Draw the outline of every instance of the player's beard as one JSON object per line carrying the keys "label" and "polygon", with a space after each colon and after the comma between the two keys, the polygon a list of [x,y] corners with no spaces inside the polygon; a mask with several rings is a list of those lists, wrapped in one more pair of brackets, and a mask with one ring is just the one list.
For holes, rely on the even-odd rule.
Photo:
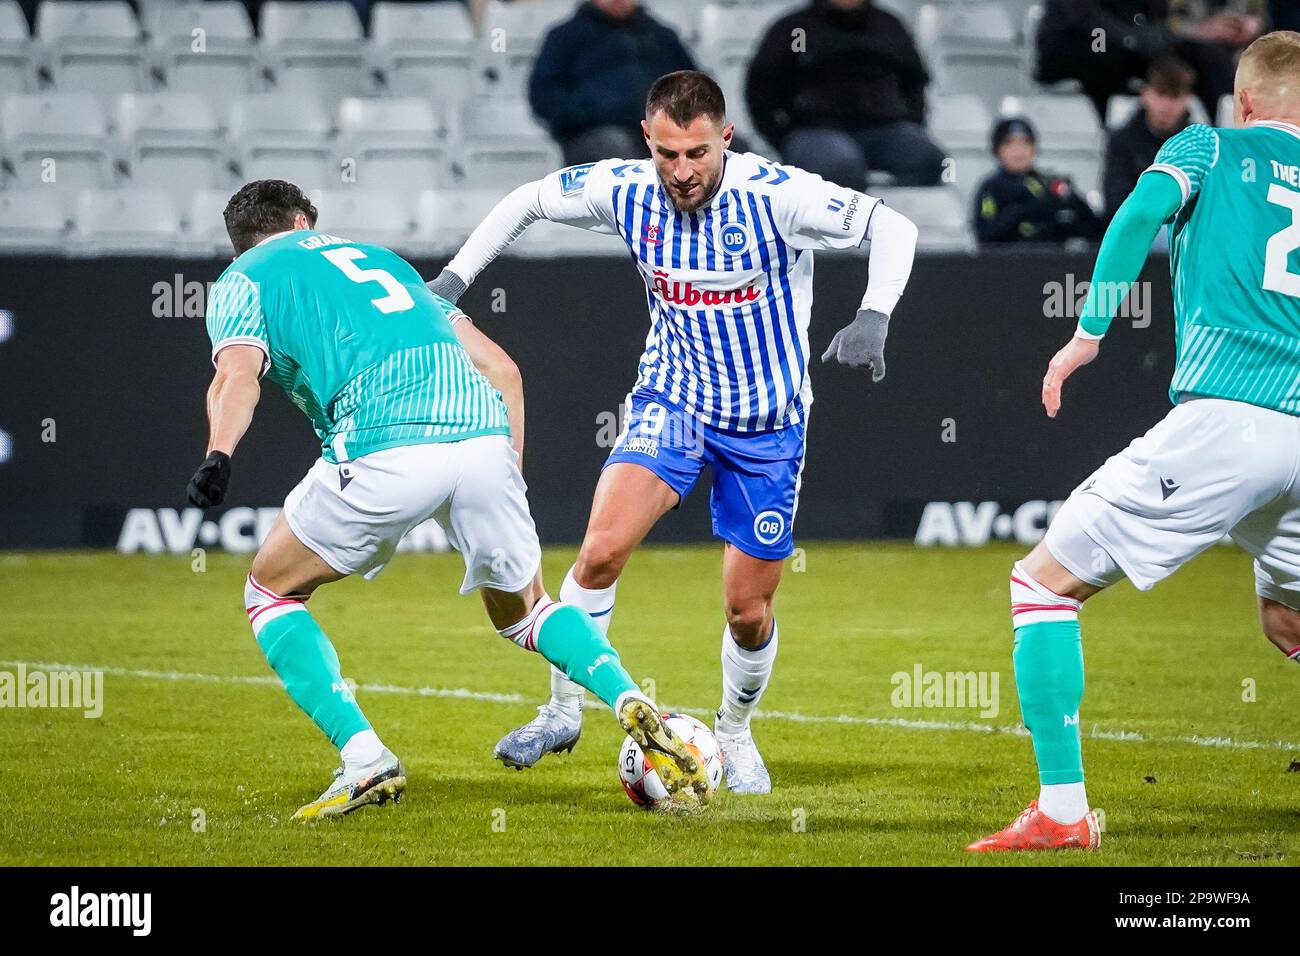
{"label": "player's beard", "polygon": [[672,205],[678,212],[691,213],[706,205],[714,196],[721,178],[722,172],[721,166],[708,180],[701,180],[687,196],[683,197],[676,187],[666,181],[660,176],[662,186]]}

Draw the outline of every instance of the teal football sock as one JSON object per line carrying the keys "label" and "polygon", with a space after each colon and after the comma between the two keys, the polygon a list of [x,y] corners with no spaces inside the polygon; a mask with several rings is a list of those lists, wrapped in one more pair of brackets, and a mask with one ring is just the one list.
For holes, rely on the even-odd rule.
{"label": "teal football sock", "polygon": [[339,658],[332,644],[308,611],[304,608],[280,615],[262,624],[255,622],[256,638],[273,670],[279,675],[288,694],[325,734],[335,746],[341,748],[355,733],[372,729],[341,674]]}
{"label": "teal football sock", "polygon": [[1084,781],[1079,724],[1079,710],[1084,688],[1084,669],[1079,621],[1075,620],[1048,621],[1015,627],[1013,661],[1023,720],[1032,737],[1041,785],[1076,783]]}
{"label": "teal football sock", "polygon": [[577,607],[543,598],[535,609],[524,620],[499,632],[526,649],[535,650],[572,680],[591,692],[612,708],[620,695],[629,690],[638,690],[637,686],[620,662],[619,655],[589,615]]}

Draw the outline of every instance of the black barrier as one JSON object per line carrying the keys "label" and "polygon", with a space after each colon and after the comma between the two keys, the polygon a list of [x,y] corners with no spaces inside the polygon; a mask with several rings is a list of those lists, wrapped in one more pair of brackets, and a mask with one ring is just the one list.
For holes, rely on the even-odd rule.
{"label": "black barrier", "polygon": [[[933,544],[977,544],[992,538],[1035,539],[1057,502],[1092,469],[1165,414],[1174,351],[1167,260],[1152,258],[1127,315],[1117,320],[1100,359],[1070,380],[1059,419],[1048,421],[1037,398],[1047,360],[1070,336],[1093,256],[1019,252],[920,258],[890,328],[887,380],[874,386],[863,373],[813,363],[814,404],[795,536],[808,539],[906,537]],[[0,548],[94,546],[187,552],[196,545],[247,549],[319,451],[308,423],[275,388],[268,388],[251,431],[238,450],[228,508],[206,516],[185,508],[184,487],[205,448],[204,392],[211,374],[202,315],[206,286],[226,265],[217,260],[3,258],[0,275]],[[633,382],[647,327],[644,286],[623,258],[566,260],[506,259],[492,265],[461,302],[466,311],[513,355],[523,371],[527,401],[526,480],[543,542],[572,544],[581,538],[595,481],[617,427],[617,409]],[[810,341],[814,357],[853,315],[866,282],[866,257],[818,255]],[[683,507],[660,523],[651,540],[696,541],[710,537],[705,481]],[[435,275],[442,263],[416,262],[425,275]]]}

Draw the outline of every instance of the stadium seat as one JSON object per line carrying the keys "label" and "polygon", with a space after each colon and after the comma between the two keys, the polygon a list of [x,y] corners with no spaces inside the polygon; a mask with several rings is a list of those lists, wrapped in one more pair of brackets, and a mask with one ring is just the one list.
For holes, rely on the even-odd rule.
{"label": "stadium seat", "polygon": [[503,197],[503,189],[499,188],[460,188],[422,191],[418,200],[418,235],[421,240],[431,246],[435,254],[446,255],[454,253],[473,230]]}
{"label": "stadium seat", "polygon": [[43,0],[37,11],[37,32],[41,45],[46,48],[55,86],[60,92],[89,92],[101,97],[108,108],[118,93],[148,89],[149,80],[148,65],[139,25],[129,4],[123,0]]}
{"label": "stadium seat", "polygon": [[918,250],[930,252],[974,252],[975,246],[969,223],[970,213],[957,190],[946,187],[900,188],[882,191],[881,197],[890,206],[913,221],[919,229]]}
{"label": "stadium seat", "polygon": [[233,191],[225,189],[199,189],[194,192],[188,205],[183,211],[183,250],[195,256],[217,255],[227,257],[233,253],[223,218],[223,211]]}
{"label": "stadium seat", "polygon": [[428,100],[417,98],[370,99],[346,98],[340,105],[338,150],[341,158],[355,160],[356,183],[365,188],[382,187],[415,193],[444,184],[448,177],[448,159],[444,130]]}
{"label": "stadium seat", "polygon": [[228,126],[230,141],[239,160],[243,179],[276,178],[289,180],[304,189],[323,188],[340,182],[340,171],[333,161],[334,151],[331,141],[332,123],[321,101],[314,96],[290,93],[255,93],[237,97],[232,104]]}
{"label": "stadium seat", "polygon": [[401,193],[392,189],[372,189],[352,186],[313,192],[312,199],[318,210],[317,228],[333,235],[358,242],[375,244],[398,250],[408,248],[415,239],[418,208],[418,193]]}
{"label": "stadium seat", "polygon": [[225,151],[218,137],[219,124],[211,105],[198,93],[169,92],[165,93],[123,94],[119,100],[117,130],[129,158],[132,186],[164,188],[179,198],[197,188],[224,186],[228,179]]}
{"label": "stadium seat", "polygon": [[397,96],[437,97],[440,102],[458,101],[472,94],[477,76],[474,28],[467,8],[462,3],[445,2],[411,3],[378,2],[373,6],[371,17],[371,64],[386,75],[388,88]]}
{"label": "stadium seat", "polygon": [[787,9],[773,5],[747,6],[725,6],[715,2],[704,5],[700,15],[699,39],[696,49],[697,61],[721,86],[730,107],[740,115],[736,107],[743,102],[743,88],[746,69],[760,40],[769,24],[786,13]]}
{"label": "stadium seat", "polygon": [[526,2],[503,2],[499,0],[487,0],[482,19],[482,28],[479,40],[479,63],[482,68],[480,90],[490,95],[517,97],[523,95],[533,60],[542,41],[552,26],[572,15],[576,6],[568,0],[530,0]]}
{"label": "stadium seat", "polygon": [[531,258],[625,256],[628,248],[619,236],[595,233],[581,228],[545,221],[532,224],[507,250],[505,254]]}
{"label": "stadium seat", "polygon": [[166,190],[132,187],[111,190],[87,189],[80,192],[76,205],[76,225],[71,247],[78,254],[90,256],[108,253],[123,253],[169,255],[174,254],[181,242],[181,221],[176,207]]}
{"label": "stadium seat", "polygon": [[8,252],[66,252],[71,222],[68,214],[64,195],[43,186],[0,191],[0,250]]}
{"label": "stadium seat", "polygon": [[344,0],[320,0],[310,3],[301,3],[267,0],[260,11],[260,31],[263,51],[279,90],[309,92],[331,101],[349,95],[363,95],[374,88],[366,61],[361,23],[354,5]]}
{"label": "stadium seat", "polygon": [[0,0],[0,95],[11,92],[26,92],[34,90],[36,81],[35,65],[32,44],[29,36],[27,22],[16,0]]}
{"label": "stadium seat", "polygon": [[202,3],[194,2],[165,3],[152,8],[153,16],[148,26],[153,61],[164,77],[168,89],[183,92],[201,92],[220,111],[224,111],[235,96],[261,89],[261,64],[251,23],[245,6],[238,0],[210,0]]}
{"label": "stadium seat", "polygon": [[533,118],[526,102],[519,100],[502,100],[488,99],[469,102],[462,114],[460,144],[456,168],[467,186],[490,186],[506,189],[545,175],[562,165],[559,150]]}
{"label": "stadium seat", "polygon": [[1225,94],[1220,99],[1216,112],[1215,125],[1221,128],[1232,128],[1234,125],[1234,100],[1232,94]]}
{"label": "stadium seat", "polygon": [[0,128],[4,133],[5,155],[19,182],[26,185],[52,185],[62,188],[109,185],[114,181],[106,115],[97,100],[88,93],[17,93],[7,95],[0,110]]}
{"label": "stadium seat", "polygon": [[1004,6],[997,3],[971,3],[941,7],[930,2],[918,10],[915,39],[918,47],[931,62],[939,90],[949,92],[975,92],[991,105],[1004,95],[1029,89],[1021,24],[1014,21]]}
{"label": "stadium seat", "polygon": [[939,94],[932,98],[927,123],[935,139],[953,161],[952,180],[966,200],[972,195],[980,183],[996,164],[990,148],[991,117],[981,98],[976,94]]}

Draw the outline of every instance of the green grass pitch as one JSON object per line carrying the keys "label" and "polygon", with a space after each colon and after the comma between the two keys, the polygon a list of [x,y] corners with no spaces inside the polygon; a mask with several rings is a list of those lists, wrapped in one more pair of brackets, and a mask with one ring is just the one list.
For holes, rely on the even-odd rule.
{"label": "green grass pitch", "polygon": [[[546,663],[495,636],[475,598],[458,598],[458,556],[401,554],[375,582],[348,581],[320,591],[311,608],[333,639],[370,720],[409,768],[405,802],[311,825],[290,822],[290,813],[325,787],[337,756],[274,681],[247,627],[240,600],[249,558],[214,554],[201,574],[185,558],[76,554],[0,554],[0,670],[51,662],[104,668],[104,713],[98,720],[67,709],[0,709],[0,771],[13,794],[0,817],[0,864],[337,865],[380,864],[619,864],[1294,865],[1300,861],[1300,773],[1287,770],[1300,756],[1300,671],[1259,636],[1249,560],[1232,548],[1214,548],[1148,595],[1122,584],[1091,602],[1083,614],[1088,686],[1082,716],[1090,799],[1106,813],[1102,852],[970,859],[963,844],[1010,821],[1037,792],[1030,742],[1021,732],[1010,658],[1007,576],[1018,549],[923,550],[904,544],[807,544],[777,596],[782,649],[755,733],[776,782],[770,798],[719,796],[706,814],[682,819],[637,810],[620,790],[615,765],[621,734],[608,710],[592,708],[578,749],[525,772],[507,771],[490,758],[498,735],[530,717],[547,689]],[[661,705],[706,716],[718,703],[720,616],[719,547],[649,548],[635,555],[621,583],[611,637],[635,679],[652,679]],[[894,707],[892,674],[925,671],[998,672],[1000,711],[983,719],[976,708]],[[556,588],[573,552],[554,548],[545,559],[548,581]]]}

